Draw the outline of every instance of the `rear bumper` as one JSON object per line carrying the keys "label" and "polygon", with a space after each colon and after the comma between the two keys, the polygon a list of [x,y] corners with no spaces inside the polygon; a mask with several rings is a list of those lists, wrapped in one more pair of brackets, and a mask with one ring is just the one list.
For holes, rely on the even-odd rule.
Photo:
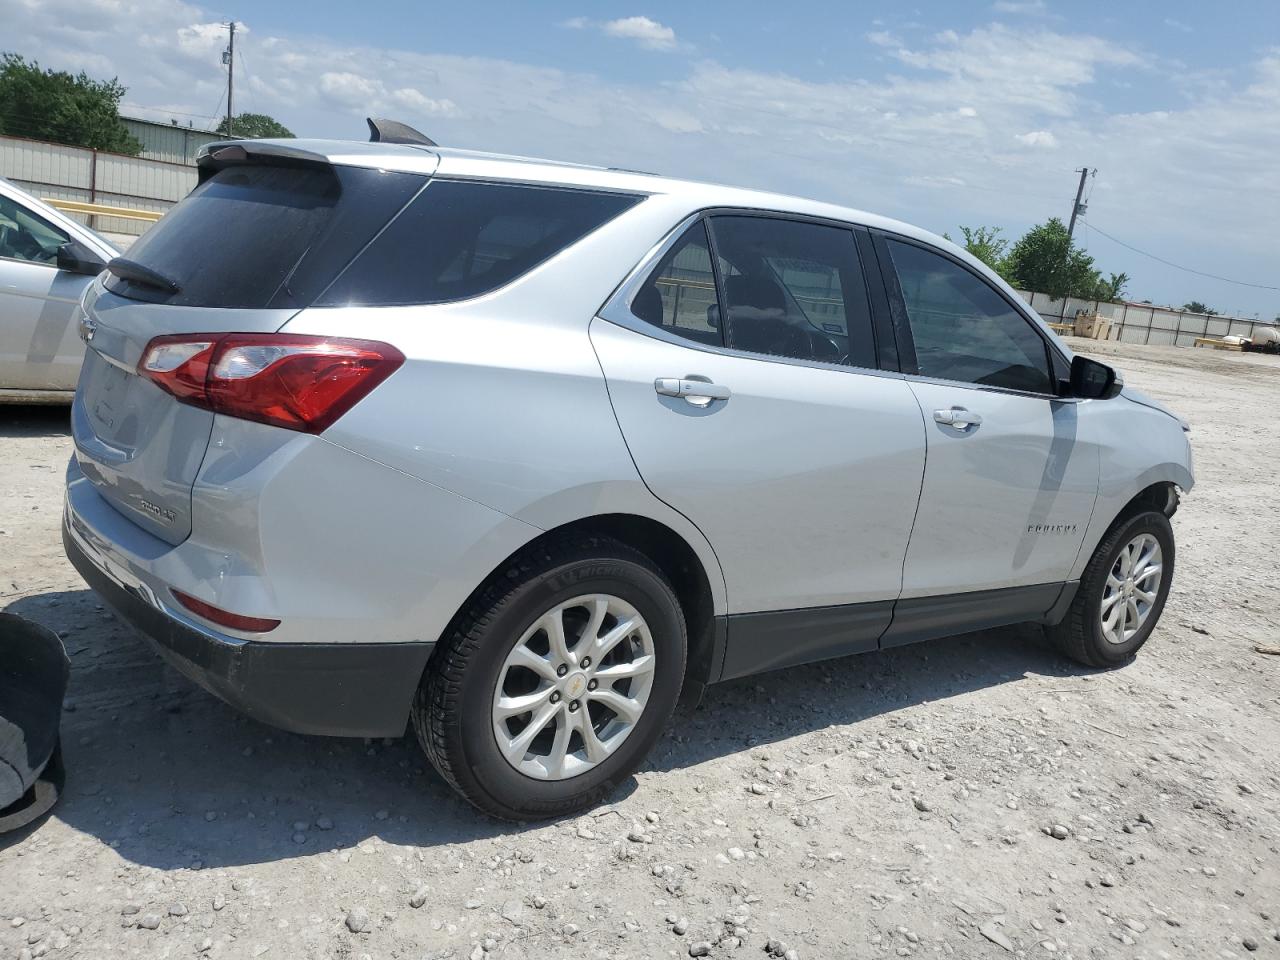
{"label": "rear bumper", "polygon": [[252,718],[289,731],[305,734],[366,737],[401,736],[405,729],[411,702],[434,644],[426,642],[388,643],[343,643],[265,642],[214,636],[176,618],[161,607],[152,589],[143,583],[127,583],[128,573],[90,555],[93,549],[76,529],[69,504],[63,522],[63,542],[67,557],[91,588],[154,645],[163,658],[188,678]]}

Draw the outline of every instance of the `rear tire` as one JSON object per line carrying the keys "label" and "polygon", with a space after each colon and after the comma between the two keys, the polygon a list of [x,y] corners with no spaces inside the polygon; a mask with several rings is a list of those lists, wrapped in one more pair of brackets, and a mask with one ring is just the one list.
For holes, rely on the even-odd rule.
{"label": "rear tire", "polygon": [[1175,559],[1175,546],[1171,524],[1165,515],[1156,511],[1145,511],[1121,520],[1104,536],[1084,570],[1077,593],[1063,621],[1046,629],[1049,637],[1062,654],[1088,667],[1107,668],[1126,664],[1147,641],[1158,622],[1172,583]]}
{"label": "rear tire", "polygon": [[[421,746],[444,779],[477,808],[500,819],[525,820],[573,814],[597,804],[638,768],[661,735],[678,701],[685,670],[687,642],[685,619],[670,582],[648,557],[616,540],[602,537],[575,537],[535,547],[510,563],[456,616],[433,655],[414,702],[411,719]],[[533,738],[520,736],[542,722]],[[528,711],[512,712],[529,702]]]}

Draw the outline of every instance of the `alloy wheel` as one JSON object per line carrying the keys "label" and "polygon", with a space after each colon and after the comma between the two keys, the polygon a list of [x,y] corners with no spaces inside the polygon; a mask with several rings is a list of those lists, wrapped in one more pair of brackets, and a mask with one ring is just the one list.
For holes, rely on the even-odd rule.
{"label": "alloy wheel", "polygon": [[589,771],[608,758],[635,729],[648,702],[653,683],[655,651],[652,635],[642,615],[629,603],[611,594],[590,594],[562,602],[537,618],[510,650],[499,673],[492,704],[493,731],[501,754],[517,771],[540,780],[564,780]]}
{"label": "alloy wheel", "polygon": [[1111,644],[1125,644],[1143,627],[1156,603],[1160,588],[1163,568],[1161,547],[1155,536],[1143,532],[1130,540],[1116,558],[1108,574],[1099,610],[1100,624],[1104,638]]}

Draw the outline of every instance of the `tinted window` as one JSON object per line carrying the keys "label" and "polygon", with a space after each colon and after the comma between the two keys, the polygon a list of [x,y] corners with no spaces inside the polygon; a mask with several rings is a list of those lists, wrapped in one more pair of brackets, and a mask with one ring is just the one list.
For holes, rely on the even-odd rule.
{"label": "tinted window", "polygon": [[658,265],[645,283],[632,298],[631,309],[637,317],[675,334],[707,344],[721,345],[716,289],[711,257],[704,224],[700,221],[689,228]]}
{"label": "tinted window", "polygon": [[319,301],[322,305],[366,304],[371,305],[418,304],[456,301],[487,293],[522,275],[640,200],[635,196],[519,185],[440,180],[432,182],[378,237],[334,283]]}
{"label": "tinted window", "polygon": [[774,218],[722,216],[710,220],[724,289],[727,345],[736,349],[795,358],[874,366],[874,350],[867,296],[852,232],[846,229]]}
{"label": "tinted window", "polygon": [[927,376],[1019,390],[1046,393],[1052,392],[1045,343],[1023,316],[986,282],[952,261],[915,245],[889,240],[889,246],[903,296],[915,346],[919,373]]}
{"label": "tinted window", "polygon": [[56,262],[58,249],[70,240],[67,234],[50,224],[10,198],[0,195],[0,257],[37,263],[52,264]]}
{"label": "tinted window", "polygon": [[209,176],[130,248],[125,256],[179,285],[176,294],[111,276],[106,286],[120,295],[178,305],[241,308],[306,306],[426,181],[420,176],[352,167],[257,165],[229,166]]}

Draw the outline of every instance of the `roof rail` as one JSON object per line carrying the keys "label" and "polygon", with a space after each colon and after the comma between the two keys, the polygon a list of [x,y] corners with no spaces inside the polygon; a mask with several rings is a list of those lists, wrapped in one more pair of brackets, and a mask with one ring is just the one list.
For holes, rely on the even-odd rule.
{"label": "roof rail", "polygon": [[377,142],[420,145],[435,147],[437,143],[419,131],[401,122],[385,118],[366,118],[370,131],[370,142]]}

